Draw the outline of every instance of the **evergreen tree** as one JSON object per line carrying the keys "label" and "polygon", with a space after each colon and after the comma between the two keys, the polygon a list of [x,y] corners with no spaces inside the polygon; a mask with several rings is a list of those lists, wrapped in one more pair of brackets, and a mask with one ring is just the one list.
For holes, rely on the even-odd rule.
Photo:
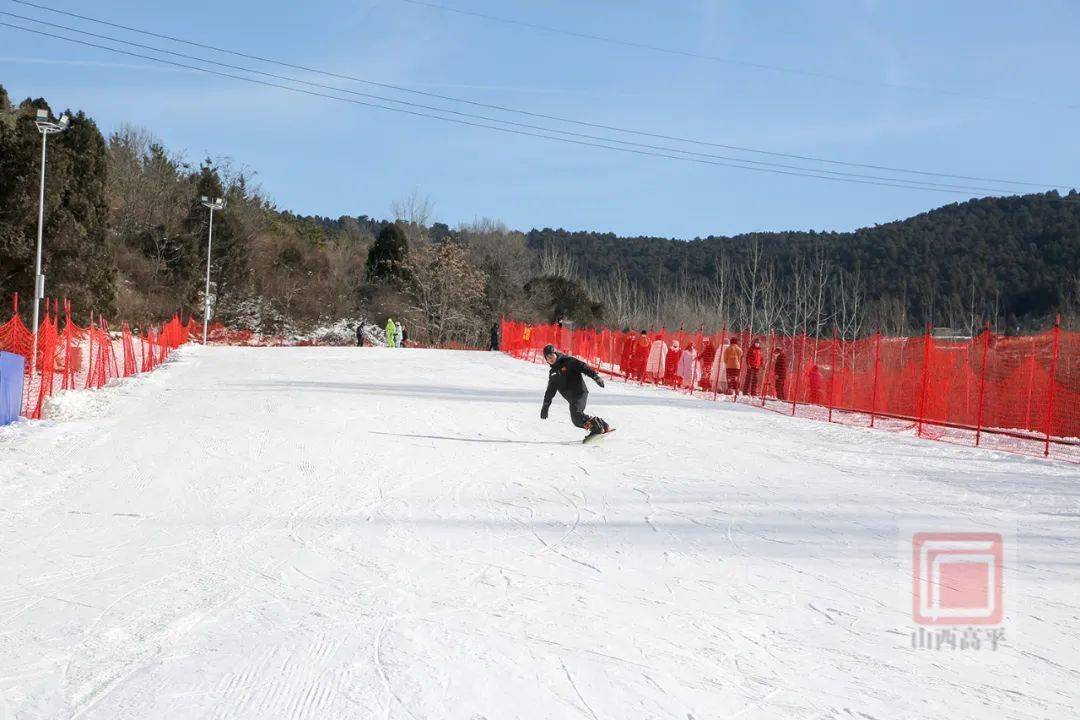
{"label": "evergreen tree", "polygon": [[244,282],[248,265],[248,252],[236,215],[242,206],[246,195],[245,183],[242,177],[227,191],[212,160],[207,158],[194,176],[194,192],[172,262],[172,269],[177,280],[189,288],[187,295],[192,309],[197,315],[203,312],[202,296],[205,291],[206,256],[209,233],[210,210],[202,204],[201,197],[225,199],[226,205],[224,211],[214,211],[213,237],[210,265],[211,293],[214,297],[214,313],[223,304],[227,303],[233,290]]}
{"label": "evergreen tree", "polygon": [[[46,175],[45,216],[42,271],[46,276],[46,293],[49,298],[69,298],[81,319],[91,311],[110,314],[115,311],[116,267],[112,247],[108,241],[107,162],[105,141],[94,122],[81,111],[73,114],[69,131],[49,137]],[[17,290],[28,301],[32,296],[38,217],[38,181],[41,169],[41,136],[34,123],[37,108],[49,110],[45,100],[25,101],[14,111],[5,102],[0,103],[0,115],[8,116],[0,125],[0,295],[6,297]]]}
{"label": "evergreen tree", "polygon": [[603,317],[603,305],[592,300],[583,286],[575,280],[556,276],[544,276],[529,281],[525,287],[526,292],[535,297],[537,306],[542,310],[547,321],[552,322],[567,320],[583,325],[591,325],[601,322]]}
{"label": "evergreen tree", "polygon": [[379,233],[368,254],[366,269],[368,281],[384,281],[396,284],[400,284],[408,278],[407,266],[409,249],[406,237],[400,226],[395,223],[385,226]]}

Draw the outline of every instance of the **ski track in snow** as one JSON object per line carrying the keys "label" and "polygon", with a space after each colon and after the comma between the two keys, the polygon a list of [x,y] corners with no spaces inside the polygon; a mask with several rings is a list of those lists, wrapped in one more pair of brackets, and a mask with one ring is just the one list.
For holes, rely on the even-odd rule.
{"label": "ski track in snow", "polygon": [[[585,447],[559,399],[546,423],[536,418],[546,380],[543,368],[491,353],[339,348],[186,348],[158,371],[95,393],[71,394],[58,401],[62,419],[0,428],[0,718],[421,719],[826,718],[1080,718],[1080,528],[1080,473],[1072,466],[921,441],[906,436],[825,424],[613,382],[591,394],[590,409],[617,425],[619,436]],[[917,651],[911,647],[910,567],[898,538],[902,528],[941,530],[954,520],[1017,535],[1017,584],[1006,588],[1005,644],[997,652]]]}

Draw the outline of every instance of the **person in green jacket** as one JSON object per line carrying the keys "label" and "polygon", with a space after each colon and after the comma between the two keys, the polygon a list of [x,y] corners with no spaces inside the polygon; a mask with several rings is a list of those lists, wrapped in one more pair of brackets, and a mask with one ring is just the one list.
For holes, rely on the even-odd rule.
{"label": "person in green jacket", "polygon": [[396,333],[397,331],[396,326],[392,318],[388,318],[386,329],[386,339],[388,347],[396,347]]}

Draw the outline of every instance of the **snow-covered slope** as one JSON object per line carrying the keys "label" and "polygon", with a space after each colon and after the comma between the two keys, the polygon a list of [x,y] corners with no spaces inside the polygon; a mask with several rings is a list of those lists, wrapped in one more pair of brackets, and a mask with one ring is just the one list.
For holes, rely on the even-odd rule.
{"label": "snow-covered slope", "polygon": [[[1080,715],[1080,529],[1080,480],[1076,468],[810,421],[613,382],[591,394],[590,408],[619,427],[615,436],[585,447],[559,399],[546,423],[538,418],[546,371],[496,354],[360,348],[185,348],[161,371],[98,393],[93,403],[64,402],[63,420],[5,428],[0,437],[0,718],[488,718],[784,718],[1073,718]],[[1004,637],[998,650],[912,648],[910,531],[1001,531],[1008,541]]]}

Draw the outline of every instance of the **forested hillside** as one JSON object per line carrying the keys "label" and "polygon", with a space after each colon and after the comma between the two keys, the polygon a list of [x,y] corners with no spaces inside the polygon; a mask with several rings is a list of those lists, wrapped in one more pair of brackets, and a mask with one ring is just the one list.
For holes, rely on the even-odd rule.
{"label": "forested hillside", "polygon": [[1080,273],[1080,195],[1075,190],[1064,198],[1055,192],[1011,197],[993,197],[949,205],[911,218],[848,233],[812,232],[755,233],[728,237],[711,236],[688,241],[545,229],[528,233],[529,245],[536,250],[553,245],[564,249],[590,277],[605,278],[622,269],[630,282],[652,293],[663,286],[692,279],[712,281],[723,267],[747,267],[757,249],[763,264],[776,266],[773,280],[781,290],[798,285],[795,275],[821,259],[836,277],[845,274],[864,288],[866,302],[903,310],[911,327],[925,323],[954,324],[975,305],[976,315],[1010,325],[1043,323],[1074,300]]}
{"label": "forested hillside", "polygon": [[[519,232],[489,218],[453,227],[436,221],[432,200],[415,192],[390,208],[386,220],[375,216],[305,217],[277,208],[249,176],[214,158],[195,162],[164,146],[149,130],[124,126],[105,138],[89,115],[77,111],[70,130],[49,140],[44,264],[49,297],[71,299],[81,321],[92,311],[140,323],[180,311],[202,317],[208,213],[200,197],[224,198],[227,208],[215,215],[211,273],[212,317],[229,325],[267,332],[302,332],[320,324],[363,318],[382,324],[388,315],[408,322],[413,339],[423,342],[479,342],[501,313],[530,321],[566,321],[627,327],[743,327],[824,333],[836,325],[849,337],[879,328],[890,333],[916,332],[927,323],[971,330],[988,321],[1006,332],[1046,326],[1058,311],[1074,324],[1080,313],[1080,196],[1053,193],[978,200],[947,206],[909,219],[846,233],[785,232],[680,240],[546,229]],[[30,297],[37,223],[41,137],[34,125],[34,111],[48,106],[44,98],[13,105],[0,86],[0,297]]]}

